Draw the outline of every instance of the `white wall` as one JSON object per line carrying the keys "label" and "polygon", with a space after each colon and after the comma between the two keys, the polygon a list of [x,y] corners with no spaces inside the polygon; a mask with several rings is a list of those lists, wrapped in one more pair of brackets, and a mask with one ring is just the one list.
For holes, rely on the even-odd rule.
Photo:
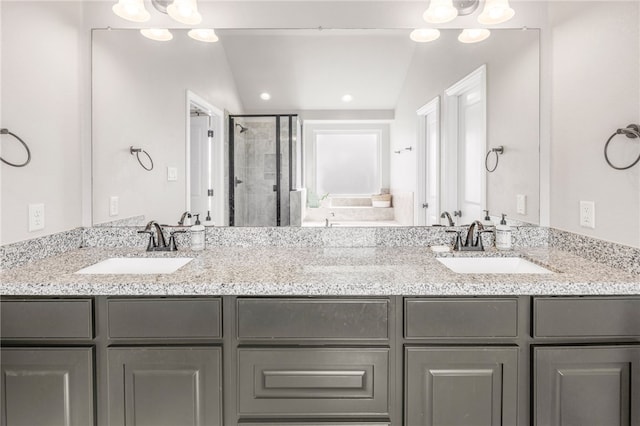
{"label": "white wall", "polygon": [[[503,213],[514,219],[535,223],[539,221],[539,58],[538,31],[494,31],[487,41],[472,45],[466,45],[458,42],[453,32],[443,32],[441,39],[431,43],[418,45],[396,108],[396,119],[392,127],[392,149],[407,146],[415,146],[417,137],[417,110],[438,95],[443,99],[445,90],[483,64],[487,64],[487,147],[495,147],[501,145],[505,146],[505,154],[501,156],[499,165],[495,173],[488,173],[487,184],[487,207],[493,216]],[[414,192],[416,188],[416,150],[391,157],[391,192]],[[527,211],[525,215],[516,214],[516,194],[527,194]],[[441,135],[444,135],[445,126],[443,121],[446,114],[441,113]]]}
{"label": "white wall", "polygon": [[[32,162],[22,169],[0,164],[2,198],[1,243],[5,244],[80,227],[82,213],[81,190],[82,179],[81,164],[82,147],[87,141],[81,138],[82,128],[88,105],[83,104],[80,88],[82,81],[81,69],[83,61],[88,60],[81,49],[88,36],[82,30],[82,4],[75,2],[1,2],[1,49],[2,58],[1,81],[1,110],[0,125],[21,136],[31,146]],[[28,207],[29,203],[45,203],[45,230],[28,233]],[[21,146],[5,134],[2,138],[2,157],[16,161],[25,158]]]}
{"label": "white wall", "polygon": [[[93,30],[93,98],[93,223],[101,223],[139,215],[165,223],[176,223],[186,206],[185,144],[186,126],[186,91],[190,90],[219,109],[237,113],[243,111],[237,95],[234,79],[227,64],[224,48],[221,43],[203,43],[190,39],[184,30],[174,31],[174,39],[165,43],[148,40],[135,30]],[[145,171],[129,152],[130,145],[147,150],[155,162],[153,171]],[[111,196],[119,196],[119,216],[109,216],[109,200]],[[178,181],[167,181],[167,167],[175,167],[178,171]],[[143,154],[142,162],[148,161]]]}
{"label": "white wall", "polygon": [[[618,171],[609,167],[604,160],[603,149],[606,140],[617,128],[640,122],[640,2],[601,1],[597,2],[554,2],[549,5],[552,43],[551,150],[551,226],[570,231],[640,248],[640,164],[627,171]],[[616,164],[630,163],[640,152],[640,144],[619,135],[612,144],[611,155]],[[592,230],[579,226],[579,200],[596,202],[596,228]]]}

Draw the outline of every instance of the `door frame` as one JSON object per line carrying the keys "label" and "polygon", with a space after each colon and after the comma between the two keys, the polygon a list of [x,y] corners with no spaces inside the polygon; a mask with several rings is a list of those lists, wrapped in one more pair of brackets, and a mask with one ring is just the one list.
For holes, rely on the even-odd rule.
{"label": "door frame", "polygon": [[214,194],[212,206],[212,220],[219,226],[223,225],[225,207],[224,196],[224,177],[225,169],[223,136],[224,132],[224,112],[220,109],[210,103],[202,97],[190,90],[186,90],[185,126],[186,130],[185,183],[185,203],[187,211],[191,211],[191,180],[190,173],[191,147],[190,111],[192,104],[210,115],[211,119],[211,128],[214,132],[211,149],[212,149],[211,155],[215,160],[215,167],[211,167],[209,176],[209,180],[214,190]]}
{"label": "door frame", "polygon": [[[428,208],[436,209],[436,216],[437,218],[440,205],[441,190],[440,192],[440,140],[441,136],[440,111],[440,96],[437,96],[417,110],[418,120],[418,134],[416,151],[417,159],[417,180],[416,185],[417,195],[414,207],[414,223],[419,226],[423,226],[427,224]],[[429,152],[426,121],[431,114],[435,114],[436,132],[436,170],[432,172],[427,171],[429,161],[427,159]],[[429,179],[432,178],[436,180],[435,185],[437,189],[436,199],[438,204],[429,207],[425,210],[422,205],[427,203],[428,198]]]}
{"label": "door frame", "polygon": [[[481,94],[480,106],[484,117],[482,124],[483,128],[481,132],[481,151],[486,153],[487,135],[487,68],[485,63],[445,90],[444,105],[445,129],[441,146],[441,201],[442,210],[451,211],[459,210],[458,199],[458,167],[459,119],[458,98],[465,92],[474,87],[479,87]],[[483,164],[481,168],[481,205],[484,210],[487,205],[486,182],[487,178],[486,171]]]}

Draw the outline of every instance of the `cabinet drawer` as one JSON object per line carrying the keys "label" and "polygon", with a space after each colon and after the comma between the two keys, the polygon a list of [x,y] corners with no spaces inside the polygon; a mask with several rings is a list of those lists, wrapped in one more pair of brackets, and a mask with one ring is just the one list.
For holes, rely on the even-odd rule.
{"label": "cabinet drawer", "polygon": [[238,338],[245,340],[277,339],[298,340],[313,339],[342,340],[388,340],[389,318],[389,301],[385,299],[303,299],[287,298],[270,299],[244,298],[237,301],[238,321]]}
{"label": "cabinet drawer", "polygon": [[337,416],[342,417],[373,415],[388,415],[389,409],[388,394],[389,350],[385,348],[365,349],[319,349],[315,348],[283,349],[244,349],[238,349],[239,410],[240,416],[253,416],[302,417],[306,416],[323,417]]}
{"label": "cabinet drawer", "polygon": [[159,298],[141,298],[136,299],[111,299],[107,300],[108,312],[108,323],[109,337],[113,339],[155,338],[170,339],[208,339],[221,337],[221,301],[216,298],[172,298],[167,299]]}
{"label": "cabinet drawer", "polygon": [[93,322],[92,299],[4,299],[0,306],[1,323],[0,334],[4,339],[93,339]]}
{"label": "cabinet drawer", "polygon": [[517,299],[459,298],[406,298],[405,303],[405,338],[496,338],[517,337],[517,331],[518,303]]}
{"label": "cabinet drawer", "polygon": [[534,337],[640,337],[640,298],[634,297],[590,297],[584,298],[558,297],[534,298]]}

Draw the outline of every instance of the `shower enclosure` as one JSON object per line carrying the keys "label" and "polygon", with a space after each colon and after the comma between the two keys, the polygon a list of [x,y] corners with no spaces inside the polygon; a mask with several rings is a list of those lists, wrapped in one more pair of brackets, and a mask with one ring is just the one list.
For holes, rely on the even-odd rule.
{"label": "shower enclosure", "polygon": [[290,222],[290,192],[301,186],[301,157],[300,124],[297,115],[234,115],[229,117],[229,226],[288,226]]}

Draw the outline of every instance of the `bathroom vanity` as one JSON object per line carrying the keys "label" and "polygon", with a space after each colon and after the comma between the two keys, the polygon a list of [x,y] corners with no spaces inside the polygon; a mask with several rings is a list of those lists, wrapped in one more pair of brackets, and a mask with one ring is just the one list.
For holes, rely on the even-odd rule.
{"label": "bathroom vanity", "polygon": [[224,248],[180,253],[195,259],[171,275],[79,275],[74,272],[107,257],[146,255],[135,249],[82,249],[67,253],[64,265],[55,257],[3,272],[1,309],[3,425],[43,423],[117,425],[233,425],[237,424],[350,425],[522,424],[555,425],[570,423],[614,424],[638,422],[634,408],[640,406],[640,286],[636,276],[550,248],[527,249],[517,253],[552,269],[552,274],[455,274],[442,265],[427,248]]}

